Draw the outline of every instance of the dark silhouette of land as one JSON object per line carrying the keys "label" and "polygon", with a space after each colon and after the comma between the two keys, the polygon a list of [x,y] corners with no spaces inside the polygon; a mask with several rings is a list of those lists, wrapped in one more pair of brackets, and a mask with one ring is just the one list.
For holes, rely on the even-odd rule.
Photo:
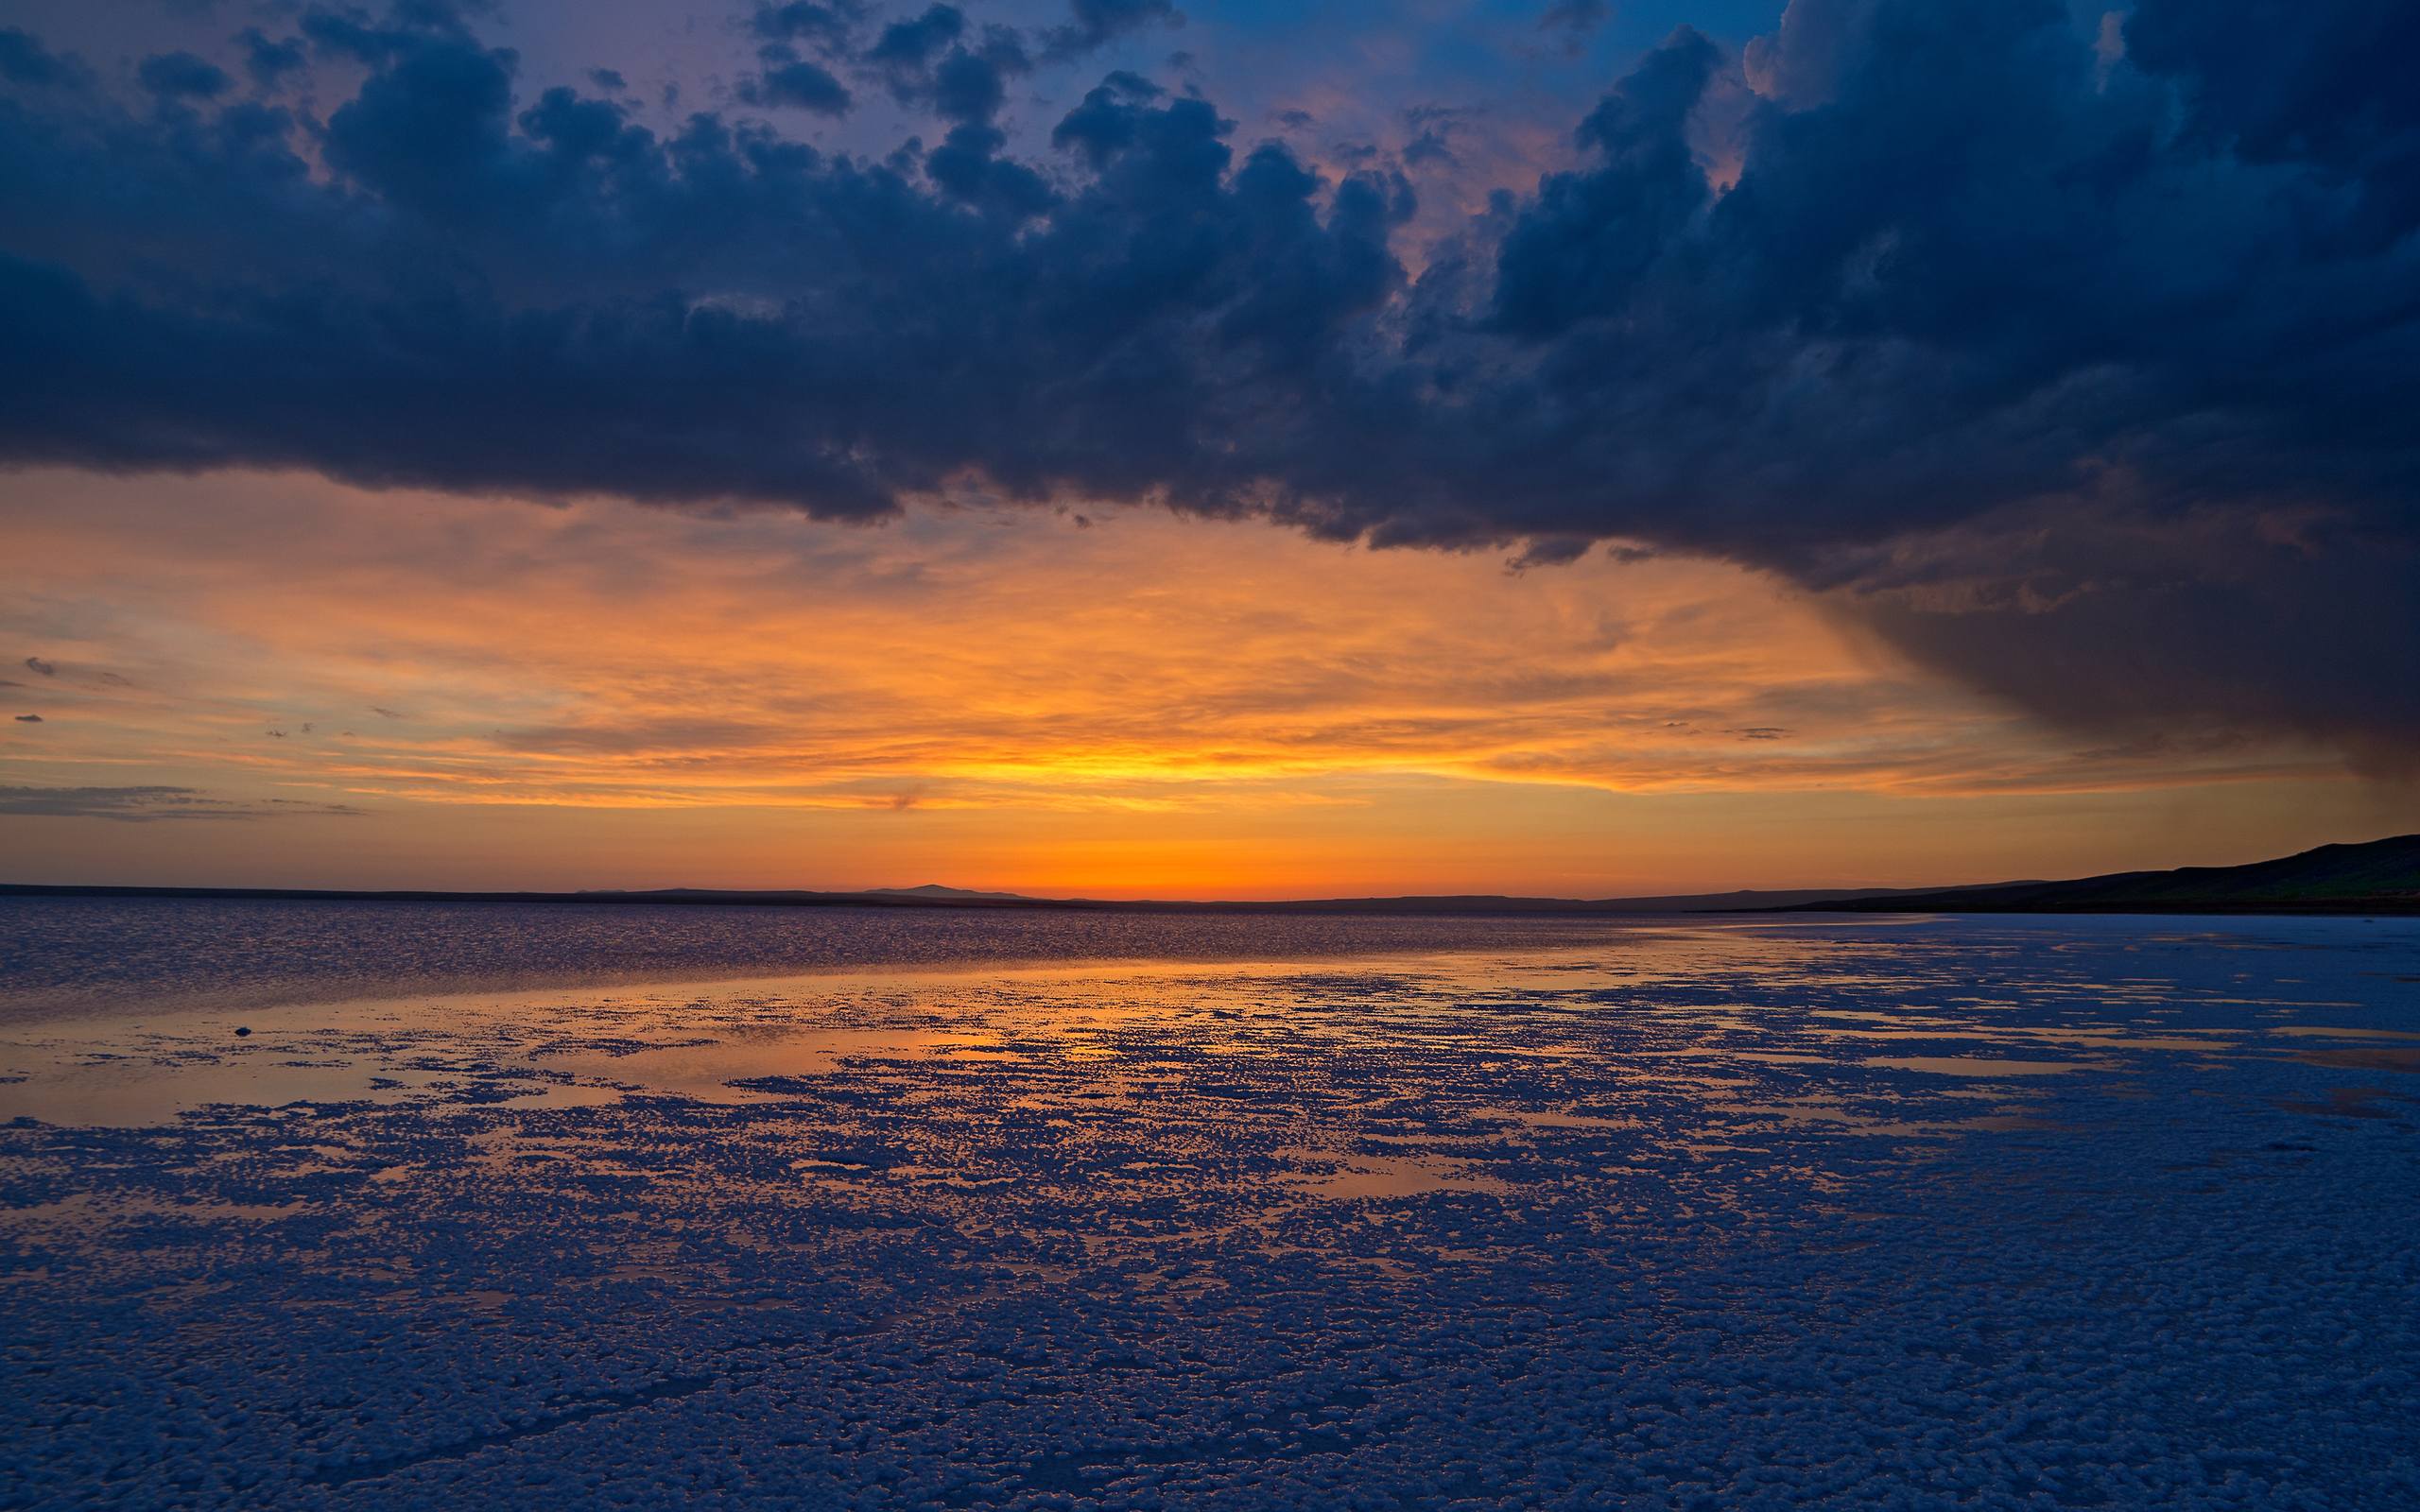
{"label": "dark silhouette of land", "polygon": [[2420,833],[2357,844],[2326,845],[2287,857],[2242,866],[2116,873],[2066,881],[2031,882],[1789,906],[1838,911],[1996,913],[2369,914],[2420,914]]}
{"label": "dark silhouette of land", "polygon": [[1442,895],[1270,901],[1053,899],[924,885],[916,887],[838,891],[678,888],[563,892],[122,886],[0,884],[0,895],[457,903],[998,909],[1426,916],[1599,916],[1726,912],[2178,913],[2420,914],[2420,833],[2359,844],[2324,846],[2296,855],[2245,866],[2118,873],[2066,881],[2031,881],[1950,887],[1742,890],[1588,900],[1486,895]]}
{"label": "dark silhouette of land", "polygon": [[938,885],[848,891],[679,888],[562,892],[87,885],[0,884],[0,896],[54,896],[228,900],[595,905],[673,905],[1255,913],[1274,914],[1491,915],[1603,915],[1771,910],[1830,901],[1888,897],[1893,889],[1739,890],[1721,893],[1590,900],[1470,895],[1270,901],[1223,901],[1060,899],[952,888]]}

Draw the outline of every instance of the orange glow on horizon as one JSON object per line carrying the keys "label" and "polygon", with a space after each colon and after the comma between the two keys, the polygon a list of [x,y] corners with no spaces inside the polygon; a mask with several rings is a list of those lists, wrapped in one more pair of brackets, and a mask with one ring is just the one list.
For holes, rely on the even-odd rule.
{"label": "orange glow on horizon", "polygon": [[44,700],[42,725],[0,724],[6,783],[190,787],[258,822],[7,819],[16,877],[424,885],[964,885],[1106,896],[1291,896],[1421,891],[1610,892],[2008,876],[2172,825],[2181,803],[2237,816],[2200,832],[2209,844],[2259,847],[2323,808],[2352,825],[2374,799],[2308,752],[2222,751],[2194,756],[2090,749],[1891,662],[1836,624],[1824,604],[1723,563],[1667,558],[1511,572],[1500,558],[1321,544],[1261,524],[1180,520],[1150,510],[1043,516],[933,507],[876,529],[817,524],[777,512],[714,517],[599,503],[555,506],[366,492],[292,475],[128,480],[51,472],[16,476],[5,522],[15,560],[42,565],[8,595],[8,629],[59,675],[0,694]]}

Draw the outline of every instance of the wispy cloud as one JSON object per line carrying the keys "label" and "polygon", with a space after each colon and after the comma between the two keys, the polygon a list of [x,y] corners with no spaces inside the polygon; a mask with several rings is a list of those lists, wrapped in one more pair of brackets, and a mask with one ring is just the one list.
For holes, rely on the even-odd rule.
{"label": "wispy cloud", "polygon": [[[2240,740],[2139,747],[2071,740],[1910,671],[1841,632],[1823,601],[1705,560],[1597,551],[1510,577],[1496,556],[1376,553],[1312,541],[1269,526],[1126,512],[1082,533],[1003,530],[982,510],[922,514],[880,534],[769,518],[631,514],[596,503],[529,511],[424,494],[411,501],[270,478],[186,483],[190,507],[162,518],[158,488],[47,475],[59,504],[20,526],[63,593],[136,584],[156,623],[145,643],[95,648],[128,665],[183,656],[145,681],[185,689],[79,721],[80,760],[173,754],[205,772],[318,783],[424,803],[886,810],[909,792],[918,810],[1176,812],[1329,801],[1342,785],[1379,776],[1567,785],[1623,793],[2022,790],[2030,771],[2046,791],[2152,787],[2260,775],[2309,754]],[[344,713],[367,708],[378,722],[347,729]]]}
{"label": "wispy cloud", "polygon": [[238,800],[216,798],[193,788],[172,785],[53,787],[0,786],[0,815],[147,822],[165,820],[256,820],[282,816],[356,816],[366,811],[353,805],[279,799]]}

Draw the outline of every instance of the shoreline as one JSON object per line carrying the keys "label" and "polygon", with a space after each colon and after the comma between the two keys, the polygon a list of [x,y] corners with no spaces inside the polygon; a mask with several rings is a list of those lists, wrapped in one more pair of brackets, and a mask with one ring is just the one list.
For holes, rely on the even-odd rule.
{"label": "shoreline", "polygon": [[[2388,895],[2303,901],[2213,898],[2155,902],[2010,902],[1955,896],[1967,889],[1853,889],[1806,901],[1740,902],[1758,891],[1595,900],[1468,896],[1264,901],[1133,900],[790,890],[663,889],[626,891],[339,889],[26,884],[0,883],[0,899],[59,898],[149,901],[331,902],[494,906],[637,906],[844,909],[1005,913],[1064,912],[1125,914],[1476,919],[1606,919],[1824,914],[2005,917],[2420,917],[2420,896]],[[1776,890],[1763,898],[1800,898],[1806,890]],[[1973,888],[1980,895],[2004,885]]]}

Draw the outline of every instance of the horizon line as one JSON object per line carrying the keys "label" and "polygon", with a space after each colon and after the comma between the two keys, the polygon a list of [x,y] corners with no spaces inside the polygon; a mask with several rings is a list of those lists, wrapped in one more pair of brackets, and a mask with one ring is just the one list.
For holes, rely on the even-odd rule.
{"label": "horizon line", "polygon": [[1594,914],[1746,911],[1813,908],[1832,901],[1870,909],[1884,899],[1903,898],[1915,905],[1952,895],[2050,887],[2166,876],[2182,879],[2272,867],[2328,852],[2420,841],[2419,833],[2354,842],[2333,842],[2235,866],[2144,868],[2062,879],[2014,879],[1969,884],[1796,887],[1738,887],[1709,891],[1580,898],[1495,893],[1415,893],[1276,899],[1227,899],[1049,897],[934,884],[854,889],[694,887],[547,889],[401,888],[0,882],[0,896],[60,896],[295,901],[782,906],[849,906],[1021,910],[1297,912],[1332,911],[1485,914]]}

